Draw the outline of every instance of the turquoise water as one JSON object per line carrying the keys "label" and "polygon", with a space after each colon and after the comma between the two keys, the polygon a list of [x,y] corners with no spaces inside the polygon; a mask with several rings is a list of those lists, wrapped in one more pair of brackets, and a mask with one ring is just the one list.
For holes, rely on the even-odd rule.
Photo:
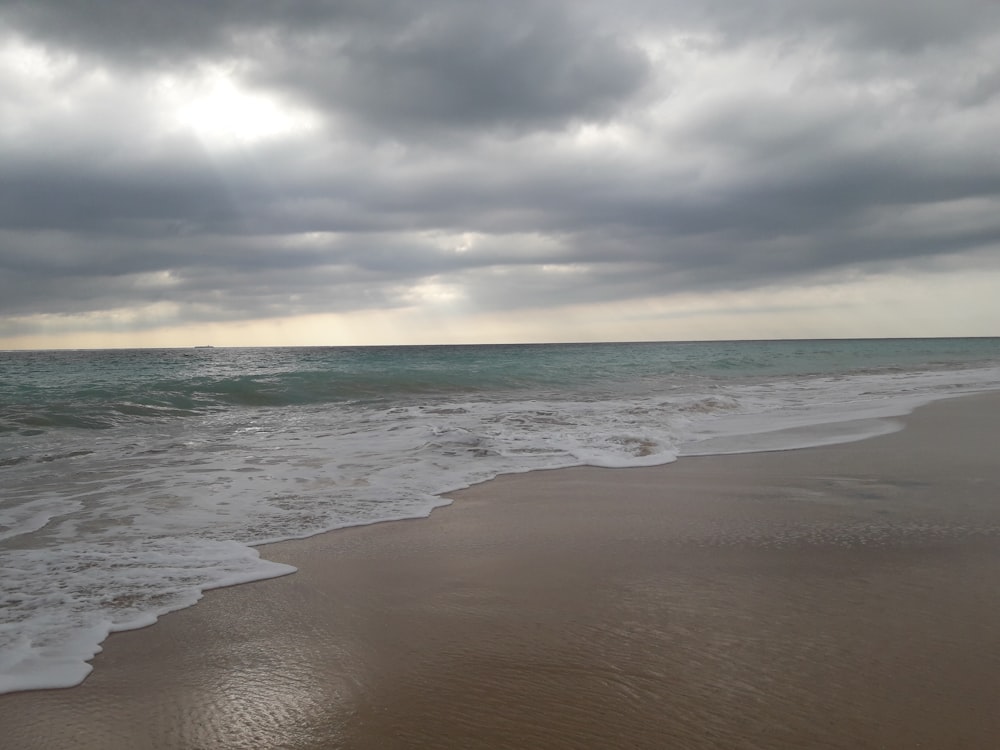
{"label": "turquoise water", "polygon": [[74,685],[87,676],[89,659],[109,632],[151,623],[161,613],[193,604],[206,588],[292,572],[258,557],[255,545],[350,525],[423,516],[447,502],[441,494],[504,473],[584,464],[621,467],[668,463],[681,454],[780,449],[854,439],[898,428],[892,417],[935,399],[1000,387],[1000,339],[891,340],[584,344],[550,345],[0,352],[0,676],[0,691]]}
{"label": "turquoise water", "polygon": [[776,377],[869,374],[922,369],[970,368],[1000,361],[998,338],[924,339],[472,346],[191,349],[13,352],[0,353],[0,432],[22,432],[26,429],[63,427],[105,429],[133,418],[182,417],[219,409],[364,401],[391,403],[412,398],[450,398],[483,394],[492,399],[580,394],[595,398],[696,382],[721,383]]}

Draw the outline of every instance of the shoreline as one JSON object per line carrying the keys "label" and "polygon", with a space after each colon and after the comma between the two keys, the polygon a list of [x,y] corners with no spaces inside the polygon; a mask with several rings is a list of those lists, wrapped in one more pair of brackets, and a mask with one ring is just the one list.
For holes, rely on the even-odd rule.
{"label": "shoreline", "polygon": [[47,747],[578,747],[582,746],[789,747],[990,747],[1000,728],[990,698],[1000,690],[1000,655],[990,626],[999,614],[988,573],[1000,572],[1000,510],[992,501],[1000,482],[991,452],[1000,397],[996,392],[939,400],[904,418],[905,430],[857,442],[785,451],[684,457],[663,466],[622,469],[580,467],[505,475],[447,496],[456,501],[417,524],[394,520],[258,547],[263,558],[298,566],[297,575],[210,591],[197,606],[166,615],[153,628],[115,633],[106,641],[91,676],[77,688],[0,695],[0,722],[13,750]]}

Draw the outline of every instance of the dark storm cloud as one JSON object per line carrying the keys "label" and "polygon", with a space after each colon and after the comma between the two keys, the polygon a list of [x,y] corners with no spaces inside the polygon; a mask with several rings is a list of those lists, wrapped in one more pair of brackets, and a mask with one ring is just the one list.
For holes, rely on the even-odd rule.
{"label": "dark storm cloud", "polygon": [[641,87],[646,71],[645,59],[634,46],[585,22],[557,4],[514,1],[500,5],[466,0],[434,0],[422,3],[301,0],[283,3],[250,1],[207,3],[122,2],[106,0],[85,4],[33,1],[8,4],[14,25],[41,39],[54,39],[75,50],[126,68],[137,63],[167,68],[213,61],[241,61],[253,71],[252,79],[298,95],[317,106],[347,114],[364,126],[405,133],[407,128],[436,126],[451,129],[488,126],[520,128],[563,123],[566,119],[604,117]]}
{"label": "dark storm cloud", "polygon": [[[991,50],[1000,37],[997,3],[962,0],[950,5],[912,0],[770,0],[752,5],[721,0],[700,3],[480,2],[437,0],[158,2],[0,2],[0,42],[41,46],[51,68],[42,84],[10,67],[0,75],[0,315],[74,314],[161,302],[175,304],[182,320],[221,320],[407,304],[409,288],[429,279],[461,289],[483,309],[607,300],[791,282],[838,270],[904,267],[943,258],[970,264],[1000,243],[1000,157],[993,132],[1000,113],[1000,64]],[[311,128],[222,150],[162,121],[156,103],[159,76],[195,77],[218,70],[246,89],[315,118]]]}
{"label": "dark storm cloud", "polygon": [[298,93],[326,108],[344,109],[362,125],[388,131],[404,138],[430,127],[449,131],[495,127],[514,129],[560,126],[570,119],[605,119],[641,88],[646,72],[646,61],[637,49],[552,11],[521,17],[516,6],[464,3],[451,7],[439,8],[402,26],[344,39],[339,33],[311,35],[291,56],[284,56],[257,76],[262,80]]}
{"label": "dark storm cloud", "polygon": [[236,218],[226,190],[212,172],[159,160],[145,163],[138,161],[127,166],[70,167],[38,162],[8,166],[0,175],[0,226],[12,229],[52,229],[83,232],[105,232],[139,235],[186,232],[192,228],[218,225]]}
{"label": "dark storm cloud", "polygon": [[67,3],[60,0],[7,0],[0,5],[13,28],[35,38],[49,40],[61,48],[90,53],[122,65],[153,64],[171,67],[175,64],[227,56],[239,51],[241,36],[257,32],[265,34],[283,33],[290,30],[309,30],[317,26],[344,22],[355,23],[395,16],[396,3],[367,3],[361,0],[275,2],[271,0],[217,0],[210,2],[187,0],[164,2],[157,0],[92,0],[86,3]]}

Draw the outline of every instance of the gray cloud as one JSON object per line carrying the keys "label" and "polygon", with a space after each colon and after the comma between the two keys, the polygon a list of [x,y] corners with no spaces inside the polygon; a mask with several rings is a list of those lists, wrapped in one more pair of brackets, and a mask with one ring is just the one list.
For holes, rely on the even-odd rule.
{"label": "gray cloud", "polygon": [[398,27],[346,37],[339,31],[310,35],[293,55],[279,55],[274,64],[266,66],[254,77],[283,89],[296,92],[325,109],[342,110],[360,126],[388,132],[401,139],[426,136],[428,130],[458,131],[481,128],[520,131],[532,128],[559,127],[572,120],[606,119],[641,88],[647,71],[646,60],[635,46],[585,26],[564,14],[551,11],[522,15],[517,7],[469,3],[434,9]]}
{"label": "gray cloud", "polygon": [[441,0],[417,4],[384,0],[376,3],[310,0],[278,4],[256,1],[201,3],[122,2],[107,0],[81,5],[35,1],[7,3],[12,24],[37,38],[54,40],[74,50],[124,68],[140,64],[166,69],[214,61],[247,66],[255,82],[299,95],[314,105],[352,118],[362,125],[403,135],[414,129],[441,127],[451,130],[480,127],[523,128],[557,125],[567,120],[607,117],[642,86],[647,62],[635,46],[586,22],[556,4],[514,2],[499,6],[493,3]]}
{"label": "gray cloud", "polygon": [[[633,0],[610,9],[598,4],[519,1],[502,6],[454,1],[145,3],[105,0],[85,6],[38,0],[0,3],[7,43],[41,45],[52,67],[41,84],[12,68],[0,72],[0,316],[72,315],[161,302],[173,304],[178,320],[221,320],[407,305],[407,290],[429,279],[461,289],[480,310],[538,306],[789,283],[831,273],[910,267],[934,262],[973,263],[1000,244],[1000,155],[995,146],[1000,67],[990,49],[1000,38],[996,3],[966,0],[955,6],[897,0],[878,3],[775,0],[753,6],[720,0],[697,5]],[[248,90],[315,118],[312,127],[218,151],[182,126],[164,123],[156,99],[159,75],[182,79],[218,69]]]}

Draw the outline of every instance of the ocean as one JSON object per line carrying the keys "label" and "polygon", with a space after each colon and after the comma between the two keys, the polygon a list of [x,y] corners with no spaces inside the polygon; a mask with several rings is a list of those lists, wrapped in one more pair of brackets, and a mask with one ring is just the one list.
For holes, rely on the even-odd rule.
{"label": "ocean", "polygon": [[859,439],[900,429],[897,417],[935,399],[1000,388],[1000,338],[390,347],[239,348],[0,352],[0,692],[77,685],[90,672],[90,660],[110,632],[149,625],[164,613],[194,604],[206,589],[292,573],[293,569],[260,558],[255,545],[386,520],[421,517],[447,502],[443,494],[505,473],[581,465],[625,467],[668,463],[684,455],[787,449]]}

